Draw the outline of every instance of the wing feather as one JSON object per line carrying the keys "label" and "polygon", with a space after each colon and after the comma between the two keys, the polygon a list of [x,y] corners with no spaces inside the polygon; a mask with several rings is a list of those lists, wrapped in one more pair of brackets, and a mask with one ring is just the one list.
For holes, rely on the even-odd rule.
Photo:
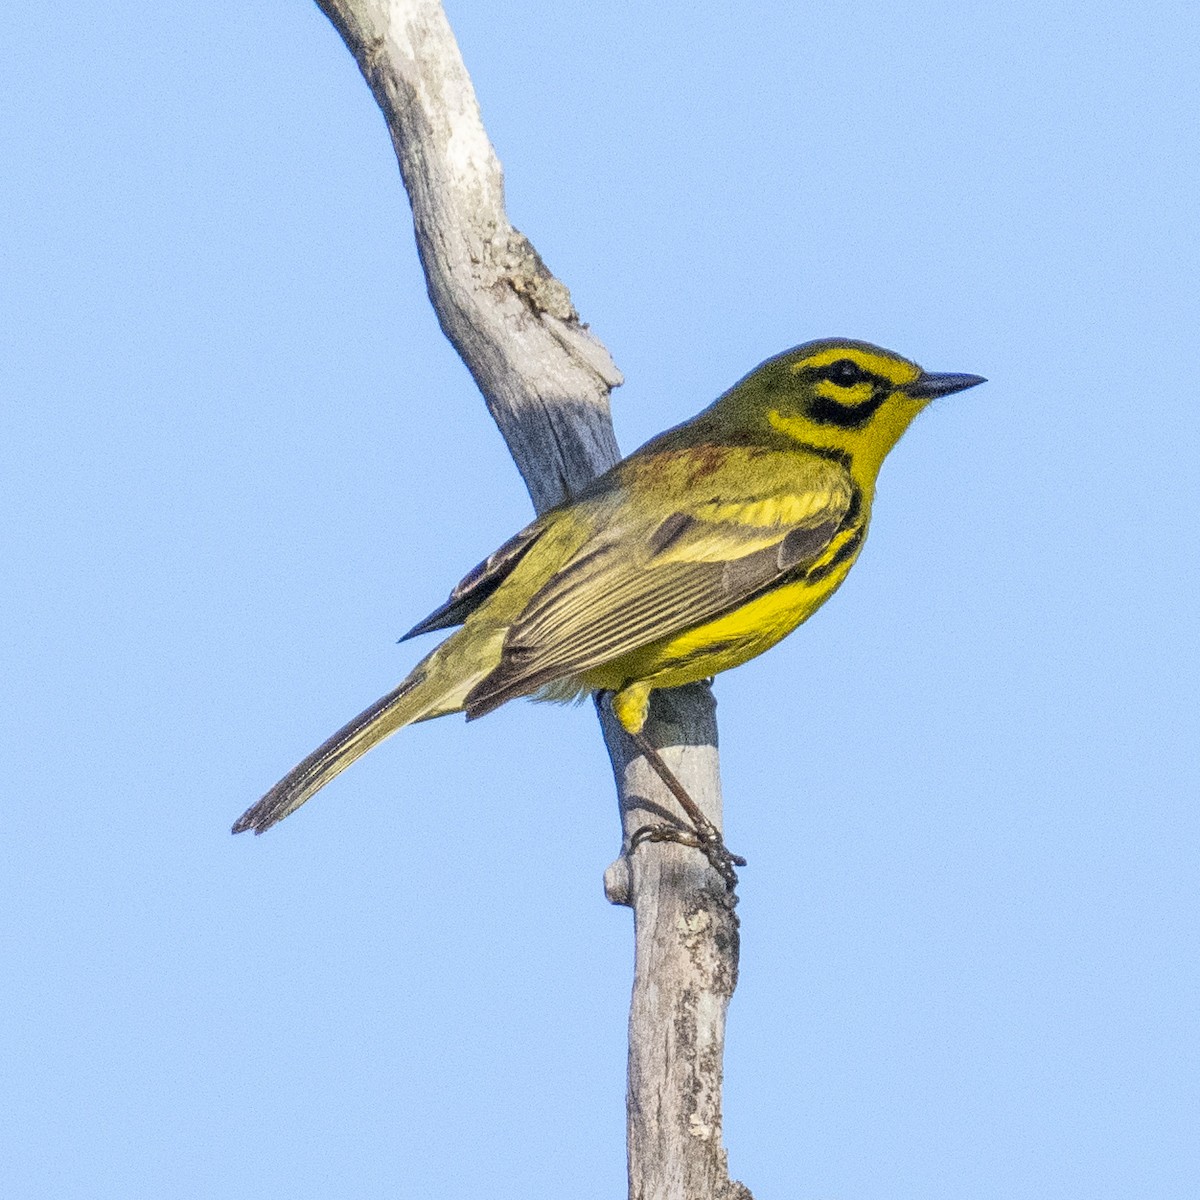
{"label": "wing feather", "polygon": [[540,520],[532,523],[511,538],[469,572],[452,590],[446,602],[417,624],[400,638],[401,642],[425,633],[462,624],[470,614],[495,592],[498,587],[512,572],[545,530],[546,523]]}
{"label": "wing feather", "polygon": [[513,697],[609,662],[650,643],[712,619],[804,570],[827,548],[853,506],[854,484],[839,468],[807,482],[809,488],[722,499],[687,512],[659,515],[648,529],[620,521],[601,531],[533,596],[506,636],[501,664],[466,697],[467,716],[479,716]]}

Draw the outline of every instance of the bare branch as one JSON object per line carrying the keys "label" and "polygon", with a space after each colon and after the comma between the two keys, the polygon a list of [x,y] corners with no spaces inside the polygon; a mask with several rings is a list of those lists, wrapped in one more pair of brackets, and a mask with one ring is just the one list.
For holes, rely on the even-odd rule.
{"label": "bare branch", "polygon": [[[630,1014],[627,1126],[631,1200],[753,1200],[748,1188],[730,1180],[722,1136],[722,1096],[725,1013],[737,981],[739,937],[733,899],[716,873],[694,849],[666,844],[620,857],[605,873],[606,893],[614,903],[632,903],[635,917],[635,976]],[[663,752],[678,779],[718,828],[722,818],[714,698],[708,685],[696,684],[656,694],[646,733],[654,744],[673,748]],[[671,811],[661,781],[643,758],[637,757],[605,704],[600,714],[622,799],[626,846],[631,833]]]}
{"label": "bare branch", "polygon": [[619,459],[609,413],[608,392],[622,380],[607,351],[580,322],[566,287],[550,273],[526,237],[511,226],[505,211],[501,167],[484,129],[475,94],[440,3],[427,0],[318,0],[353,54],[385,115],[412,207],[416,238],[430,296],[441,326],[474,377],[540,512]]}
{"label": "bare branch", "polygon": [[[505,211],[501,168],[484,129],[476,97],[443,10],[437,0],[317,0],[353,54],[386,118],[412,208],[416,238],[430,297],[444,331],[473,375],[540,512],[618,460],[609,411],[609,392],[622,381],[606,350],[579,320],[566,287],[551,274],[526,237],[510,225]],[[618,858],[605,875],[609,899],[634,908],[636,935],[635,981],[631,1008],[628,1100],[630,1195],[642,1200],[749,1200],[749,1191],[729,1181],[721,1137],[721,1090],[725,1011],[736,981],[738,938],[732,898],[705,859],[693,850],[670,844],[648,844]],[[708,686],[694,685],[655,696],[646,733],[711,821],[720,828],[721,810],[714,701]],[[623,847],[635,830],[675,811],[670,797],[601,703],[601,719],[614,768],[623,819]]]}

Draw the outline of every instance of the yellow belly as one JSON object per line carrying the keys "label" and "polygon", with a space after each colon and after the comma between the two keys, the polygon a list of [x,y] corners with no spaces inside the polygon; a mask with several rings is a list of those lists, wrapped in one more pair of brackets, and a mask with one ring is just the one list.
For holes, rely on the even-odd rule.
{"label": "yellow belly", "polygon": [[701,680],[744,663],[773,646],[816,611],[841,584],[857,556],[856,552],[818,581],[803,579],[774,589],[717,618],[660,641],[651,643],[587,673],[582,680],[591,689],[617,691],[636,683],[655,688],[673,687]]}

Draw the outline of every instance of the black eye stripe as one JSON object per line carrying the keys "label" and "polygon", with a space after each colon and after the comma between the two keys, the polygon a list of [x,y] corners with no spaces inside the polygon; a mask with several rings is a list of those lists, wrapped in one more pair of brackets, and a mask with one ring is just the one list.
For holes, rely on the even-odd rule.
{"label": "black eye stripe", "polygon": [[850,358],[842,358],[827,364],[802,366],[798,372],[812,384],[826,380],[839,389],[848,389],[867,384],[871,386],[871,394],[865,399],[853,402],[817,392],[809,396],[805,403],[805,415],[816,424],[837,427],[851,431],[863,429],[898,388],[896,382],[870,371]]}

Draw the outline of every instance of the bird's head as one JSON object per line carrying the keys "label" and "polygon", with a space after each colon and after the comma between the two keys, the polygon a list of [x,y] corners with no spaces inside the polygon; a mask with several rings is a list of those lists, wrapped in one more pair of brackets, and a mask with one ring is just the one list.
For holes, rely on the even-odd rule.
{"label": "bird's head", "polygon": [[803,344],[764,362],[725,394],[713,409],[714,415],[723,409],[727,420],[749,430],[771,431],[792,441],[854,462],[856,475],[873,478],[884,458],[918,413],[934,399],[986,382],[977,375],[926,372],[909,360],[872,344],[844,339],[824,339]]}

